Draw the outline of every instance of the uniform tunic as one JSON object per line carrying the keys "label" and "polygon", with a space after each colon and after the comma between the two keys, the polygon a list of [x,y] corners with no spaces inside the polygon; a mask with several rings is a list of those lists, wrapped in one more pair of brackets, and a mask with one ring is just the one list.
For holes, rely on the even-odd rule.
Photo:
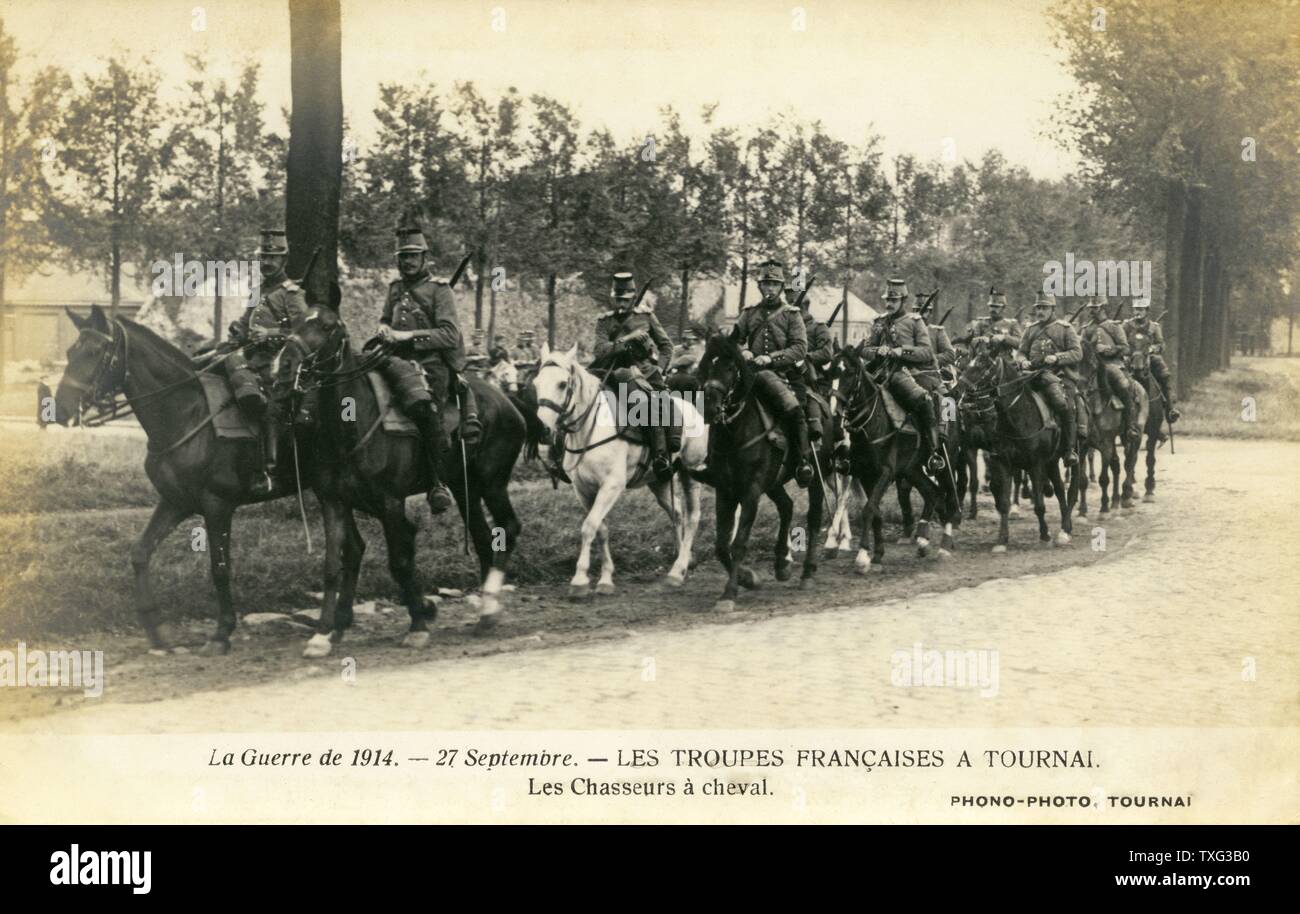
{"label": "uniform tunic", "polygon": [[808,353],[808,340],[802,312],[791,305],[782,303],[770,309],[761,303],[743,308],[738,318],[733,332],[741,345],[755,356],[768,355],[771,359],[771,371],[792,378],[801,373]]}
{"label": "uniform tunic", "polygon": [[[380,322],[400,331],[427,331],[427,337],[399,343],[393,350],[398,357],[412,360],[422,366],[435,402],[441,406],[450,394],[451,372],[463,369],[466,363],[463,340],[458,323],[454,297],[450,285],[426,272],[411,282],[399,277],[390,284],[384,309]],[[397,365],[390,365],[385,374],[397,388],[399,398],[404,405],[421,396]]]}
{"label": "uniform tunic", "polygon": [[811,313],[804,313],[803,317],[807,339],[807,348],[805,377],[810,384],[815,384],[835,356],[831,333],[822,322],[812,317]]}
{"label": "uniform tunic", "polygon": [[643,330],[649,342],[642,340],[634,345],[634,364],[642,377],[656,383],[671,362],[673,349],[671,341],[648,303],[644,303],[633,309],[612,309],[601,314],[596,322],[594,353],[596,359],[602,359],[613,353],[619,340]]}
{"label": "uniform tunic", "polygon": [[288,336],[297,322],[309,312],[303,290],[283,273],[261,284],[256,302],[251,300],[235,324],[234,333],[242,343],[266,344],[253,346],[246,350],[244,359],[249,366],[259,371],[266,370],[274,359],[278,347],[272,345],[277,337]]}
{"label": "uniform tunic", "polygon": [[966,333],[960,340],[967,343],[978,337],[991,337],[995,335],[1004,335],[1010,338],[1014,347],[1022,331],[1020,325],[1014,318],[1002,317],[995,321],[990,315],[973,320],[969,325]]}

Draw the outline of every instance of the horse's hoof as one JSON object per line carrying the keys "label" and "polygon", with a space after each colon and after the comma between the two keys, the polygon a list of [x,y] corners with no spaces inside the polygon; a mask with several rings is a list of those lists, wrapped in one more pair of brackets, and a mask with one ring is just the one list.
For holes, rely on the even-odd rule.
{"label": "horse's hoof", "polygon": [[720,613],[732,613],[735,609],[735,600],[718,600],[714,605],[714,611]]}
{"label": "horse's hoof", "polygon": [[499,623],[499,614],[491,614],[489,615],[481,615],[476,624],[474,630],[474,635],[484,635],[496,629]]}
{"label": "horse's hoof", "polygon": [[673,573],[669,573],[665,579],[665,583],[669,586],[675,588],[683,587],[685,578],[684,576]]}
{"label": "horse's hoof", "polygon": [[596,587],[596,593],[600,595],[611,595],[615,593],[615,584],[608,582],[599,582]]}
{"label": "horse's hoof", "polygon": [[937,557],[942,560],[943,559],[948,559],[952,557],[952,553],[949,549],[940,547],[937,553]]}
{"label": "horse's hoof", "polygon": [[782,582],[789,581],[792,575],[791,569],[788,565],[775,567],[774,574],[776,580]]}
{"label": "horse's hoof", "polygon": [[847,558],[854,555],[854,550],[849,546],[845,546],[838,551],[838,556],[842,558]]}
{"label": "horse's hoof", "polygon": [[799,586],[798,584],[800,590],[808,590],[812,588],[814,579],[811,575],[800,577]]}
{"label": "horse's hoof", "polygon": [[1068,546],[1072,541],[1071,535],[1063,531],[1059,531],[1054,542],[1058,547],[1063,546]]}
{"label": "horse's hoof", "polygon": [[917,551],[918,557],[923,558],[929,556],[930,542],[928,539],[918,538],[917,543]]}
{"label": "horse's hoof", "polygon": [[1011,517],[1017,518],[1021,516],[1021,512],[1018,505],[1013,503],[1009,508],[1008,515]]}
{"label": "horse's hoof", "polygon": [[1008,550],[1006,545],[999,544],[994,546],[991,551],[994,554],[1005,554]]}
{"label": "horse's hoof", "polygon": [[317,633],[310,638],[303,652],[303,657],[309,659],[319,659],[327,656],[332,652],[333,643],[330,635]]}
{"label": "horse's hoof", "polygon": [[416,649],[421,649],[427,646],[430,639],[430,633],[424,630],[408,632],[400,644],[405,648]]}
{"label": "horse's hoof", "polygon": [[569,584],[568,595],[569,600],[577,602],[584,602],[592,597],[592,593],[588,585]]}
{"label": "horse's hoof", "polygon": [[213,657],[226,655],[230,652],[231,646],[229,641],[225,641],[214,639],[209,639],[198,652],[201,657]]}
{"label": "horse's hoof", "polygon": [[169,647],[153,647],[148,650],[148,654],[152,656],[161,657],[169,656],[173,651],[173,649]]}
{"label": "horse's hoof", "polygon": [[883,573],[883,562],[872,561],[868,567],[868,574],[879,574]]}
{"label": "horse's hoof", "polygon": [[752,569],[746,568],[742,568],[738,574],[738,583],[743,587],[747,589],[755,589],[759,586],[756,574]]}

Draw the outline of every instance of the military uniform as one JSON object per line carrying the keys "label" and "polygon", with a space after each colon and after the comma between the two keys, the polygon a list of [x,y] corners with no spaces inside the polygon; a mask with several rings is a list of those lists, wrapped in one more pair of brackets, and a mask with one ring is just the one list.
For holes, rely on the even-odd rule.
{"label": "military uniform", "polygon": [[[225,358],[224,367],[240,408],[251,422],[260,427],[263,464],[263,477],[254,483],[253,494],[269,495],[273,488],[272,477],[276,469],[278,444],[276,431],[268,416],[266,395],[263,391],[263,383],[269,383],[270,368],[284,341],[292,331],[293,326],[309,312],[303,290],[287,276],[282,267],[275,275],[263,280],[238,319],[229,326],[230,342],[237,347]],[[256,256],[288,257],[288,246],[282,230],[263,230]]]}
{"label": "military uniform", "polygon": [[1131,354],[1136,355],[1142,353],[1146,353],[1148,369],[1160,388],[1171,423],[1178,418],[1170,385],[1170,375],[1168,367],[1162,356],[1164,348],[1164,340],[1161,326],[1158,322],[1146,319],[1147,306],[1134,302],[1135,316],[1123,322],[1122,326],[1130,347]]}
{"label": "military uniform", "polygon": [[[732,330],[732,338],[755,359],[766,358],[755,377],[754,390],[782,420],[797,446],[800,460],[795,479],[803,487],[812,480],[811,450],[806,412],[807,391],[804,372],[808,349],[807,331],[801,311],[790,304],[781,302],[779,291],[771,302],[765,298],[741,311]],[[783,264],[774,259],[761,263],[757,281],[761,290],[764,283],[785,283]]]}
{"label": "military uniform", "polygon": [[1019,338],[1019,350],[1028,361],[1032,369],[1045,369],[1035,377],[1031,384],[1044,398],[1062,428],[1064,436],[1063,444],[1067,462],[1074,463],[1077,448],[1078,420],[1074,409],[1075,393],[1079,378],[1076,367],[1082,362],[1083,354],[1079,338],[1069,320],[1050,318],[1029,325]]}
{"label": "military uniform", "polygon": [[[886,379],[885,386],[916,422],[919,430],[931,446],[931,471],[943,469],[942,452],[938,436],[937,413],[929,392],[939,390],[938,366],[931,345],[929,327],[917,312],[903,312],[901,308],[897,311],[884,313],[874,321],[862,351],[867,360],[883,359],[885,350],[901,350],[896,366]],[[900,279],[889,279],[888,290],[883,297],[887,300],[904,300],[909,297],[905,282]]]}
{"label": "military uniform", "polygon": [[957,342],[969,345],[978,340],[988,341],[997,336],[1005,337],[1014,349],[1022,331],[1020,324],[1013,318],[1001,316],[1001,312],[1006,306],[1006,295],[991,286],[987,305],[991,314],[975,319],[969,324],[965,333]]}
{"label": "military uniform", "polygon": [[[1106,299],[1100,298],[1095,301],[1101,305],[1096,315],[1090,306],[1090,321],[1083,326],[1082,341],[1085,345],[1085,367],[1095,370],[1096,380],[1103,398],[1114,395],[1122,400],[1127,419],[1129,436],[1140,434],[1141,430],[1137,424],[1137,406],[1134,400],[1130,379],[1125,369],[1129,348],[1126,335],[1120,322],[1105,317]],[[1090,385],[1092,378],[1085,378]]]}

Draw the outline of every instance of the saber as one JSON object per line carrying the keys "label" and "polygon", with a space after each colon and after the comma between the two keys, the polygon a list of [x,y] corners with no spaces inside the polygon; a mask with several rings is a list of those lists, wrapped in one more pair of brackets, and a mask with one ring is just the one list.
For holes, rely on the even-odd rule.
{"label": "saber", "polygon": [[465,255],[450,279],[449,284],[449,288],[454,288],[466,269],[473,255],[473,251]]}

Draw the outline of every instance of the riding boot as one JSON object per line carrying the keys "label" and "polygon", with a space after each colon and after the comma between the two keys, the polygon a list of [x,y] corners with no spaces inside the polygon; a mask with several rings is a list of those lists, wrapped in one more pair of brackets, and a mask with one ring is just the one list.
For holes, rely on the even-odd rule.
{"label": "riding boot", "polygon": [[791,437],[792,442],[797,444],[799,461],[795,474],[796,483],[802,488],[807,488],[814,478],[814,472],[811,463],[811,447],[808,435],[808,430],[802,408],[797,407],[784,415],[787,432]]}
{"label": "riding boot", "polygon": [[932,475],[936,475],[946,467],[942,449],[939,438],[936,418],[934,414],[933,404],[927,394],[922,408],[917,409],[912,413],[930,446],[930,455],[927,461],[927,469]]}
{"label": "riding boot", "polygon": [[1076,419],[1074,412],[1068,409],[1062,409],[1057,412],[1057,418],[1062,427],[1064,452],[1063,459],[1067,467],[1074,467],[1077,463],[1077,441],[1078,431]]}
{"label": "riding boot", "polygon": [[1161,391],[1165,405],[1166,418],[1171,425],[1178,420],[1180,414],[1176,407],[1173,395],[1170,389],[1168,375],[1163,378],[1156,377],[1156,379]]}
{"label": "riding boot", "polygon": [[441,467],[446,446],[441,426],[441,416],[431,403],[422,400],[422,404],[407,411],[418,427],[424,447],[424,453],[429,474],[429,485],[427,499],[432,513],[437,514],[443,513],[452,503],[451,493],[440,477]]}
{"label": "riding boot", "polygon": [[657,479],[661,482],[665,482],[671,479],[673,472],[669,457],[666,430],[662,425],[655,425],[650,428],[649,445],[652,453],[651,460],[651,469]]}
{"label": "riding boot", "polygon": [[1131,439],[1135,438],[1140,439],[1143,430],[1139,420],[1137,398],[1134,393],[1132,382],[1121,385],[1119,395],[1124,404],[1124,414],[1127,427],[1127,437]]}
{"label": "riding boot", "polygon": [[467,446],[472,446],[478,443],[482,432],[482,428],[478,413],[476,396],[467,381],[463,378],[459,380],[458,389],[460,396],[460,436]]}

